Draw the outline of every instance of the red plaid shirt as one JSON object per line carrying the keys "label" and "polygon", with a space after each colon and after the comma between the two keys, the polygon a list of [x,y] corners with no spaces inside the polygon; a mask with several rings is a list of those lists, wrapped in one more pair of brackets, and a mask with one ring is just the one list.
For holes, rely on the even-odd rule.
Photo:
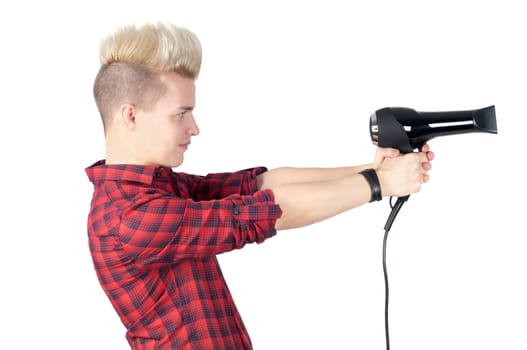
{"label": "red plaid shirt", "polygon": [[85,170],[95,187],[88,219],[89,243],[94,265],[100,283],[127,329],[126,338],[133,349],[214,349],[252,349],[251,341],[223,277],[216,255],[242,247],[248,243],[259,243],[276,234],[275,223],[282,213],[270,190],[258,191],[255,176],[267,170],[263,168],[249,169],[233,173],[224,173],[199,176],[173,172],[170,168],[132,165],[105,165],[105,161],[99,161]]}

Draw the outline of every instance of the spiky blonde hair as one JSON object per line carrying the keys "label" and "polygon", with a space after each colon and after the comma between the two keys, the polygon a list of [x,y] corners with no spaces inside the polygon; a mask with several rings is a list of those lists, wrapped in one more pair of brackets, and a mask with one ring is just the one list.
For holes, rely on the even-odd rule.
{"label": "spiky blonde hair", "polygon": [[165,93],[165,85],[159,80],[159,75],[165,72],[174,72],[191,79],[197,79],[201,67],[202,53],[200,42],[196,35],[187,29],[167,23],[146,23],[139,27],[132,25],[123,26],[101,41],[99,58],[101,66],[94,83],[94,95],[106,132],[107,122],[122,102],[132,103],[144,108],[149,108],[161,96]]}
{"label": "spiky blonde hair", "polygon": [[168,23],[157,23],[157,25],[147,23],[139,28],[133,25],[124,26],[120,28],[112,35],[102,40],[100,48],[100,61],[103,66],[115,62],[124,62],[139,65],[156,72],[176,72],[189,78],[196,79],[199,73],[202,53],[200,43],[196,35],[188,30]]}

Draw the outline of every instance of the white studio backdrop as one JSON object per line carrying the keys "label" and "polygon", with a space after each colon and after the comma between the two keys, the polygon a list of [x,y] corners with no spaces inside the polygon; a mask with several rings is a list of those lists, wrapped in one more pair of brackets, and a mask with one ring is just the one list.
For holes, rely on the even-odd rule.
{"label": "white studio backdrop", "polygon": [[[499,135],[473,134],[434,139],[429,143],[436,154],[430,182],[403,207],[388,238],[388,265],[391,291],[390,322],[392,349],[526,349],[527,309],[525,275],[526,230],[523,225],[526,189],[524,183],[524,133],[527,128],[525,103],[527,71],[525,11],[519,1],[376,1],[360,2],[316,1],[152,1],[58,2],[23,1],[0,5],[2,133],[2,217],[0,325],[1,349],[127,349],[125,330],[99,286],[91,262],[85,225],[92,189],[83,169],[104,156],[104,138],[90,88],[98,68],[98,41],[121,24],[167,21],[189,28],[200,37],[204,51],[202,72],[197,83],[196,117],[202,133],[193,140],[180,171],[201,174],[259,166],[338,166],[368,163],[375,152],[367,129],[371,112],[386,106],[401,106],[423,111],[472,109],[496,105]],[[219,256],[226,278],[257,350],[282,349],[384,349],[384,286],[381,255],[383,227],[390,210],[386,201],[370,204],[309,227],[281,232],[266,243]]]}

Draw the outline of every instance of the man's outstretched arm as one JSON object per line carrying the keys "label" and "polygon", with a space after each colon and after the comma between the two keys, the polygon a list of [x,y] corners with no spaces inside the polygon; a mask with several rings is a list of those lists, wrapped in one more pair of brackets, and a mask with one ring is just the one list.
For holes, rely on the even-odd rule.
{"label": "man's outstretched arm", "polygon": [[432,154],[426,146],[423,152],[407,154],[400,156],[392,150],[379,150],[376,154],[375,161],[368,166],[350,167],[327,169],[313,169],[277,168],[257,176],[259,189],[270,189],[274,192],[275,201],[280,207],[282,211],[282,217],[277,220],[276,228],[280,230],[304,226],[321,221],[369,202],[371,198],[371,191],[370,186],[364,177],[357,172],[370,166],[376,170],[379,180],[383,196],[401,196],[418,192],[422,184],[428,180],[427,172],[431,167]]}

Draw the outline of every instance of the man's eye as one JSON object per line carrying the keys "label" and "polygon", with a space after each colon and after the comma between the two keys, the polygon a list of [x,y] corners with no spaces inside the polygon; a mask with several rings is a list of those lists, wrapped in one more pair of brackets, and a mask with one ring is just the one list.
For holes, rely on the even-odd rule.
{"label": "man's eye", "polygon": [[176,117],[179,119],[183,119],[186,112],[186,111],[182,112],[181,112],[177,114],[176,113]]}

